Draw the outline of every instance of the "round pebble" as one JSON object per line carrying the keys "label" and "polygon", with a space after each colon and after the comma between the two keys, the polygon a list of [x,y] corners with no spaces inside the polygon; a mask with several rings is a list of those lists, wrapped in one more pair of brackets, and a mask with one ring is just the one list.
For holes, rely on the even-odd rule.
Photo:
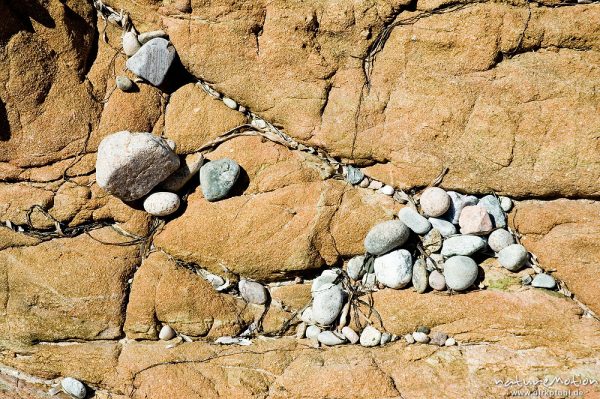
{"label": "round pebble", "polygon": [[412,280],[412,258],[409,251],[402,249],[400,249],[381,256],[375,259],[374,264],[374,269],[377,280],[389,288],[397,289],[405,287]]}
{"label": "round pebble", "polygon": [[346,272],[351,279],[357,281],[361,279],[364,274],[363,266],[365,258],[362,254],[361,256],[356,256],[352,258],[348,261]]}
{"label": "round pebble", "polygon": [[513,201],[509,198],[504,196],[500,196],[502,197],[499,197],[501,207],[504,212],[508,212],[512,209],[513,205]]}
{"label": "round pebble", "polygon": [[452,346],[456,345],[456,340],[454,338],[450,337],[446,340],[445,345],[446,346]]}
{"label": "round pebble", "polygon": [[125,92],[130,91],[133,87],[133,81],[127,77],[125,76],[117,76],[115,80],[116,86],[120,90]]}
{"label": "round pebble", "polygon": [[317,336],[317,340],[324,345],[330,346],[334,346],[342,344],[345,342],[345,338],[342,334],[332,331],[323,331]]}
{"label": "round pebble", "polygon": [[171,214],[177,211],[180,205],[180,200],[178,195],[174,193],[166,192],[156,192],[151,194],[144,200],[143,205],[145,211],[150,214],[154,216],[166,216]]}
{"label": "round pebble", "polygon": [[140,49],[141,45],[138,40],[137,36],[133,31],[129,31],[124,34],[122,38],[122,44],[123,50],[126,55],[130,57],[132,56]]}
{"label": "round pebble", "polygon": [[159,339],[165,341],[166,341],[170,340],[176,336],[176,333],[173,328],[168,325],[163,325],[159,333]]}
{"label": "round pebble", "polygon": [[407,206],[401,209],[398,214],[399,220],[403,222],[408,228],[414,232],[419,235],[423,235],[427,233],[432,227],[429,221],[412,208]]}
{"label": "round pebble", "polygon": [[412,336],[415,341],[419,343],[428,343],[430,339],[428,335],[422,332],[415,332],[411,334],[413,335]]}
{"label": "round pebble", "polygon": [[504,229],[497,229],[490,234],[488,238],[488,246],[495,252],[499,252],[506,247],[510,245],[515,243],[513,235],[508,231]]}
{"label": "round pebble", "polygon": [[478,266],[474,260],[466,256],[455,256],[446,260],[444,268],[444,275],[447,287],[456,291],[462,291],[472,286],[476,280],[478,275]]}
{"label": "round pebble", "polygon": [[238,105],[235,100],[232,99],[227,97],[223,97],[222,102],[228,107],[235,110],[236,108],[237,110]]}
{"label": "round pebble", "polygon": [[550,275],[543,273],[539,274],[537,274],[533,279],[531,283],[532,286],[538,288],[554,289],[556,286],[556,280]]}
{"label": "round pebble", "polygon": [[316,323],[323,325],[329,325],[334,322],[340,313],[343,306],[344,296],[342,289],[339,286],[331,284],[326,284],[317,291],[313,293],[312,317]]}
{"label": "round pebble", "polygon": [[347,326],[343,327],[341,331],[344,336],[350,343],[354,344],[358,343],[360,338],[358,334],[351,328]]}
{"label": "round pebble", "polygon": [[313,324],[315,323],[312,312],[312,307],[307,307],[302,313],[300,316],[300,320],[308,324]]}
{"label": "round pebble", "polygon": [[524,266],[527,261],[528,257],[528,253],[524,246],[517,244],[511,244],[501,250],[498,254],[498,260],[501,265],[507,269],[511,271],[515,272],[519,270]]}
{"label": "round pebble", "polygon": [[446,289],[446,283],[445,278],[443,274],[437,270],[435,270],[430,273],[428,283],[429,281],[429,286],[433,289],[437,291],[442,291]]}
{"label": "round pebble", "polygon": [[266,288],[261,284],[257,282],[250,281],[243,279],[239,281],[238,286],[241,295],[244,300],[249,303],[261,305],[266,303],[268,300],[268,292]]}
{"label": "round pebble", "polygon": [[417,259],[413,267],[412,278],[412,284],[415,289],[417,293],[423,293],[427,290],[428,284],[428,273],[426,267],[426,262],[422,259]]}
{"label": "round pebble", "polygon": [[404,223],[399,220],[390,220],[378,224],[371,228],[364,241],[364,245],[367,252],[376,255],[382,255],[404,244],[410,236],[410,230]]}
{"label": "round pebble", "polygon": [[394,189],[392,186],[388,185],[385,185],[379,189],[378,192],[385,195],[391,196],[393,195],[395,190]]}
{"label": "round pebble", "polygon": [[443,189],[436,187],[430,187],[425,189],[420,198],[420,202],[421,208],[426,215],[432,217],[437,217],[442,215],[447,212],[451,204],[451,200],[447,193]]}
{"label": "round pebble", "polygon": [[370,184],[369,178],[368,177],[364,177],[362,181],[359,183],[359,187],[363,188],[367,188]]}
{"label": "round pebble", "polygon": [[84,399],[87,393],[84,384],[77,380],[71,377],[66,377],[61,380],[61,386],[64,392],[78,399]]}
{"label": "round pebble", "polygon": [[314,325],[309,325],[306,330],[305,334],[307,339],[317,339],[317,338],[321,332],[321,329],[318,327]]}
{"label": "round pebble", "polygon": [[471,206],[465,206],[462,210],[459,219],[460,230],[461,234],[486,234],[491,231],[493,227],[491,219],[486,209],[479,205],[475,205]]}
{"label": "round pebble", "polygon": [[437,218],[429,218],[429,222],[430,222],[433,228],[438,230],[444,238],[457,234],[456,227],[452,223],[446,220]]}
{"label": "round pebble", "polygon": [[406,334],[404,337],[404,338],[408,344],[414,344],[415,342],[414,338],[413,338],[412,334]]}
{"label": "round pebble", "polygon": [[371,347],[379,345],[381,340],[381,332],[375,328],[369,325],[369,326],[365,327],[362,332],[360,336],[360,345],[367,347]]}
{"label": "round pebble", "polygon": [[460,235],[451,237],[445,240],[442,247],[441,254],[446,257],[458,255],[469,256],[485,248],[486,244],[484,239],[478,236],[470,235]]}

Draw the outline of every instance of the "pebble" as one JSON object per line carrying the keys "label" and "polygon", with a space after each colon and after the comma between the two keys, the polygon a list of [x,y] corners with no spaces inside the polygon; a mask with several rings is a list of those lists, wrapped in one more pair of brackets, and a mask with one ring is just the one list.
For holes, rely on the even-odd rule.
{"label": "pebble", "polygon": [[379,181],[373,180],[369,183],[368,189],[369,188],[374,190],[378,190],[383,187],[383,183]]}
{"label": "pebble", "polygon": [[440,346],[444,346],[447,339],[448,339],[448,335],[446,333],[440,332],[434,332],[431,336],[431,338],[430,343],[436,345]]}
{"label": "pebble", "polygon": [[140,34],[139,34],[137,38],[139,42],[143,45],[144,44],[150,40],[157,38],[165,38],[169,36],[162,30],[156,30],[154,31],[145,32]]}
{"label": "pebble", "polygon": [[417,293],[423,293],[427,290],[428,284],[428,273],[426,267],[426,262],[420,258],[416,260],[416,261],[413,267],[412,278],[412,284],[415,289]]}
{"label": "pebble", "polygon": [[407,206],[401,209],[398,214],[399,220],[403,222],[407,227],[415,233],[419,235],[424,235],[430,230],[432,226],[430,222],[416,211],[412,208]]}
{"label": "pebble", "polygon": [[404,244],[409,237],[410,231],[406,225],[399,220],[389,220],[375,225],[368,233],[364,241],[364,245],[367,252],[376,255],[382,255]]}
{"label": "pebble", "polygon": [[435,270],[430,273],[428,283],[429,281],[429,286],[433,289],[437,291],[444,291],[446,288],[446,283],[445,278],[443,274],[437,270]]}
{"label": "pebble", "polygon": [[178,195],[170,192],[156,192],[151,194],[144,200],[143,205],[144,210],[148,213],[154,216],[166,216],[171,214],[177,211],[180,205],[180,200]]}
{"label": "pebble", "polygon": [[176,52],[174,47],[165,38],[155,38],[145,43],[132,57],[127,60],[126,65],[129,70],[139,77],[144,79],[154,86],[159,86],[163,84],[170,68],[175,58]]}
{"label": "pebble", "polygon": [[159,333],[159,339],[165,341],[166,341],[170,340],[176,336],[176,333],[173,328],[168,325],[163,325]]}
{"label": "pebble", "polygon": [[460,230],[461,234],[469,234],[484,235],[490,232],[493,228],[490,217],[486,209],[479,205],[474,205],[472,206],[465,206],[461,212],[459,219]]}
{"label": "pebble", "polygon": [[497,229],[490,234],[488,238],[488,246],[495,252],[499,252],[506,247],[510,245],[515,243],[515,240],[512,234],[508,231],[504,229]]}
{"label": "pebble", "polygon": [[495,228],[502,228],[506,227],[506,216],[500,204],[500,201],[493,195],[487,195],[479,200],[478,206],[479,204],[486,209],[490,216],[492,223]]}
{"label": "pebble", "polygon": [[121,131],[105,137],[101,142],[98,148],[96,167],[96,181],[100,187],[124,201],[133,201],[143,197],[178,168],[180,161],[178,156],[170,149],[165,140],[150,133],[131,133],[127,131]]}
{"label": "pebble", "polygon": [[251,125],[254,127],[258,129],[265,129],[267,126],[267,122],[262,119],[255,119],[257,118],[253,119],[252,118]]}
{"label": "pebble", "polygon": [[447,345],[447,347],[456,345],[456,340],[454,338],[450,337],[446,340],[445,345],[446,347]]}
{"label": "pebble", "polygon": [[84,384],[77,380],[71,377],[66,377],[61,380],[61,386],[64,392],[78,399],[82,399],[86,397],[87,392]]}
{"label": "pebble", "polygon": [[533,279],[531,275],[524,275],[521,280],[523,285],[530,285]]}
{"label": "pebble", "polygon": [[415,341],[419,343],[428,343],[430,339],[428,335],[426,333],[420,332],[416,332],[412,333],[412,336]]}
{"label": "pebble", "polygon": [[299,324],[296,329],[296,338],[298,339],[302,339],[306,336],[305,335],[307,328],[307,324],[304,322],[303,322]]}
{"label": "pebble", "polygon": [[532,286],[538,288],[554,289],[556,286],[556,280],[550,275],[543,273],[539,274],[537,274],[533,279],[531,283]]}
{"label": "pebble", "polygon": [[500,196],[502,197],[499,197],[500,202],[500,206],[504,212],[508,212],[512,209],[513,205],[513,201],[509,198],[504,196]]}
{"label": "pebble", "polygon": [[453,191],[448,191],[447,193],[451,200],[451,204],[448,211],[443,217],[450,222],[454,224],[458,224],[461,211],[466,206],[473,205],[477,205],[478,201],[477,197],[464,195]]}
{"label": "pebble", "polygon": [[399,249],[379,257],[374,260],[374,269],[377,280],[389,288],[397,289],[405,287],[412,280],[412,258],[410,252],[404,249]]}
{"label": "pebble", "polygon": [[362,279],[362,283],[365,288],[373,288],[375,285],[376,280],[376,276],[375,273],[368,273],[364,275]]}
{"label": "pebble", "polygon": [[127,77],[125,76],[117,76],[115,81],[116,83],[116,87],[122,91],[125,92],[130,91],[133,87],[133,81]]}
{"label": "pebble", "polygon": [[343,307],[344,297],[343,291],[339,286],[331,284],[326,284],[317,291],[313,293],[312,317],[316,323],[323,325],[330,325],[335,321]]}
{"label": "pebble", "polygon": [[202,153],[193,153],[185,156],[183,163],[180,163],[180,167],[160,184],[159,187],[164,190],[174,192],[178,191],[181,189],[190,181],[192,177],[197,175],[204,161],[204,157]]}
{"label": "pebble", "polygon": [[314,325],[309,325],[306,330],[305,334],[307,339],[317,339],[317,338],[321,332],[321,329],[318,327]]}
{"label": "pebble", "polygon": [[501,250],[498,254],[498,260],[501,265],[502,266],[511,271],[515,272],[519,270],[524,266],[527,261],[528,257],[528,253],[524,246],[517,244],[511,244]]}
{"label": "pebble", "polygon": [[347,173],[345,179],[348,183],[354,185],[358,184],[362,182],[364,178],[364,174],[360,169],[353,166],[348,166],[347,169]]}
{"label": "pebble", "polygon": [[443,189],[436,187],[430,187],[425,189],[420,198],[420,202],[421,208],[426,215],[432,217],[437,217],[442,215],[447,212],[451,204],[451,200],[447,193]]}
{"label": "pebble", "polygon": [[363,188],[367,188],[370,184],[369,178],[367,177],[366,177],[359,183],[359,187]]}
{"label": "pebble", "polygon": [[307,307],[302,313],[300,316],[300,320],[308,324],[314,324],[315,322],[312,313],[312,307]]}
{"label": "pebble", "polygon": [[391,334],[387,333],[382,333],[380,343],[382,346],[390,342],[392,338]]}
{"label": "pebble", "polygon": [[421,332],[427,334],[431,333],[430,332],[430,328],[426,326],[419,326],[416,330],[417,332]]}
{"label": "pebble", "polygon": [[422,244],[424,248],[428,254],[439,251],[442,248],[443,240],[441,233],[436,229],[432,229],[423,237]]}
{"label": "pebble", "polygon": [[322,331],[317,337],[318,341],[324,345],[331,346],[339,345],[344,343],[345,342],[345,338],[342,334],[332,331]]}
{"label": "pebble", "polygon": [[237,110],[238,105],[236,101],[232,99],[227,97],[223,97],[222,102],[228,107],[235,110],[236,108]]}
{"label": "pebble", "polygon": [[458,255],[462,255],[466,256],[471,255],[485,248],[486,244],[485,240],[479,236],[469,235],[460,235],[451,237],[445,240],[442,247],[441,254],[446,257]]}
{"label": "pebble", "polygon": [[346,272],[351,279],[356,281],[361,279],[364,274],[363,266],[365,258],[365,256],[361,255],[360,256],[356,256],[352,258],[348,261]]}
{"label": "pebble", "polygon": [[261,305],[266,303],[268,300],[268,292],[266,288],[260,283],[241,279],[238,284],[239,291],[243,299],[248,303]]}
{"label": "pebble", "polygon": [[406,334],[404,337],[404,338],[408,344],[414,344],[415,342],[415,341],[412,334]]}
{"label": "pebble", "polygon": [[203,194],[207,201],[216,201],[225,198],[231,190],[236,182],[240,174],[240,168],[236,161],[228,158],[223,158],[218,160],[212,161],[205,164],[200,168],[200,182]]}
{"label": "pebble", "polygon": [[123,50],[126,55],[130,57],[134,55],[142,47],[135,32],[130,31],[125,33],[122,37],[122,44]]}
{"label": "pebble", "polygon": [[437,218],[430,218],[428,219],[431,224],[433,228],[438,230],[444,238],[454,235],[457,233],[456,227],[450,222],[446,220]]}
{"label": "pebble", "polygon": [[392,196],[393,195],[395,190],[392,186],[388,185],[385,185],[379,189],[378,192],[385,195],[390,196]]}
{"label": "pebble", "polygon": [[478,266],[474,260],[466,256],[455,256],[446,260],[444,270],[444,275],[447,287],[456,291],[462,291],[472,286],[478,276]]}
{"label": "pebble", "polygon": [[347,326],[343,327],[341,331],[344,336],[350,343],[354,344],[358,343],[360,338],[358,334],[351,328]]}
{"label": "pebble", "polygon": [[444,257],[440,254],[434,253],[429,255],[426,259],[427,269],[430,272],[440,269],[443,270]]}
{"label": "pebble", "polygon": [[382,336],[381,332],[372,326],[368,325],[363,330],[360,336],[360,345],[367,347],[373,347],[379,345],[381,340],[381,336]]}
{"label": "pebble", "polygon": [[323,287],[328,284],[334,284],[341,274],[341,270],[336,268],[337,269],[324,270],[320,276],[314,279],[311,288],[311,292],[315,293],[314,292],[319,290]]}

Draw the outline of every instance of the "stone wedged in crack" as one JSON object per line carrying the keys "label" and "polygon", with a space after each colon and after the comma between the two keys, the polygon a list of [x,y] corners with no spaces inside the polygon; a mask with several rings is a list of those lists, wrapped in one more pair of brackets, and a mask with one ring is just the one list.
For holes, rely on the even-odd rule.
{"label": "stone wedged in crack", "polygon": [[465,206],[461,212],[459,219],[460,230],[461,234],[467,234],[484,235],[488,233],[492,230],[493,226],[490,216],[485,208],[480,205],[475,205],[471,206]]}
{"label": "stone wedged in crack", "polygon": [[469,256],[483,249],[486,245],[486,241],[482,237],[471,235],[460,235],[451,237],[445,240],[442,247],[441,254],[446,257],[458,255]]}
{"label": "stone wedged in crack", "polygon": [[398,214],[399,220],[403,222],[407,227],[415,233],[419,235],[423,235],[427,233],[432,227],[429,221],[415,210],[408,206],[401,209]]}
{"label": "stone wedged in crack", "polygon": [[524,266],[527,261],[528,257],[528,253],[524,246],[517,244],[511,244],[502,249],[498,254],[498,260],[501,265],[505,268],[511,271],[515,272],[519,270]]}
{"label": "stone wedged in crack", "polygon": [[317,339],[317,338],[321,332],[321,329],[317,326],[313,325],[309,325],[306,329],[305,334],[306,338],[311,339]]}
{"label": "stone wedged in crack", "polygon": [[427,254],[430,254],[438,251],[442,248],[443,242],[442,234],[436,229],[431,229],[422,239],[423,248]]}
{"label": "stone wedged in crack", "polygon": [[478,267],[474,260],[466,256],[454,256],[446,260],[444,268],[444,275],[447,287],[456,291],[463,291],[471,287],[476,280],[478,275]]}
{"label": "stone wedged in crack", "polygon": [[140,198],[145,195],[179,167],[179,158],[171,149],[163,139],[148,133],[133,133],[122,131],[110,135],[103,139],[99,146],[96,164],[96,180],[99,186],[108,192],[125,201],[132,201]]}
{"label": "stone wedged in crack", "polygon": [[355,344],[359,341],[360,337],[359,336],[351,327],[347,326],[344,326],[341,331],[344,336],[350,343]]}
{"label": "stone wedged in crack", "polygon": [[423,332],[417,331],[412,333],[413,340],[419,343],[428,343],[430,340],[429,336],[425,333]]}
{"label": "stone wedged in crack", "polygon": [[532,287],[540,288],[553,289],[556,287],[556,280],[550,275],[544,273],[540,273],[535,276],[531,282]]}
{"label": "stone wedged in crack", "polygon": [[319,290],[313,293],[312,318],[316,323],[323,325],[329,325],[335,321],[343,307],[344,298],[344,294],[342,290],[339,286],[328,283],[319,288]]}
{"label": "stone wedged in crack", "polygon": [[159,86],[163,84],[170,68],[175,58],[176,52],[174,47],[165,38],[155,38],[145,43],[133,56],[127,60],[126,65],[129,70],[139,77],[144,79],[154,86]]}
{"label": "stone wedged in crack", "polygon": [[222,158],[222,159],[211,161],[203,165],[200,169],[200,183],[203,194],[206,200],[211,201],[216,201],[225,198],[234,186],[240,174],[240,168],[237,162],[228,158]]}
{"label": "stone wedged in crack", "polygon": [[364,245],[367,252],[376,255],[382,255],[400,246],[406,242],[410,234],[410,231],[406,225],[399,220],[390,220],[376,225],[369,231],[364,241]]}
{"label": "stone wedged in crack", "polygon": [[420,198],[420,203],[422,210],[424,214],[430,217],[437,217],[441,216],[447,212],[451,205],[451,199],[444,189],[437,187],[430,187],[424,190]]}
{"label": "stone wedged in crack", "polygon": [[340,286],[339,282],[336,284],[336,281],[340,279],[340,276],[342,272],[341,269],[335,268],[336,269],[324,270],[319,277],[315,278],[311,286],[311,292],[315,292],[318,291],[327,284],[335,284]]}
{"label": "stone wedged in crack", "polygon": [[353,166],[348,166],[347,169],[347,173],[345,178],[347,182],[353,185],[356,185],[360,183],[364,178],[364,174],[360,169]]}
{"label": "stone wedged in crack", "polygon": [[84,399],[87,393],[85,386],[79,381],[71,377],[66,377],[61,380],[61,386],[64,392],[70,395],[75,398],[80,399]]}
{"label": "stone wedged in crack", "polygon": [[242,297],[245,301],[249,303],[261,305],[267,302],[269,297],[267,289],[261,284],[257,282],[250,281],[243,279],[238,282],[239,291]]}
{"label": "stone wedged in crack", "polygon": [[506,227],[506,216],[497,197],[493,195],[487,195],[479,200],[478,204],[486,209],[490,216],[492,223],[495,228],[502,228]]}
{"label": "stone wedged in crack", "polygon": [[506,247],[510,245],[515,243],[514,237],[511,233],[504,229],[497,229],[490,234],[488,238],[488,246],[495,252],[499,252]]}
{"label": "stone wedged in crack", "polygon": [[371,347],[376,346],[380,344],[382,334],[379,330],[372,326],[368,325],[362,330],[360,337],[360,345],[367,347]]}
{"label": "stone wedged in crack", "polygon": [[178,195],[170,192],[156,192],[151,194],[144,200],[143,205],[145,211],[152,215],[157,216],[166,216],[171,214],[177,211],[180,205],[180,200]]}
{"label": "stone wedged in crack", "polygon": [[168,325],[164,325],[161,329],[159,333],[159,339],[162,340],[166,341],[170,340],[175,337],[176,333],[173,329],[173,328]]}
{"label": "stone wedged in crack", "polygon": [[397,289],[405,287],[412,280],[412,258],[410,252],[404,249],[399,249],[376,258],[374,262],[374,269],[377,280],[389,288]]}

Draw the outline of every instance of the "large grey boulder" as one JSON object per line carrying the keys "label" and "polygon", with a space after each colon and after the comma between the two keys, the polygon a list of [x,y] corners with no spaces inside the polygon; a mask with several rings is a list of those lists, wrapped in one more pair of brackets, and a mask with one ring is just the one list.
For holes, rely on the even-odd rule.
{"label": "large grey boulder", "polygon": [[155,86],[159,86],[163,83],[168,72],[175,58],[176,52],[175,48],[168,40],[159,37],[148,41],[127,60],[126,65],[129,70],[139,77],[142,78]]}

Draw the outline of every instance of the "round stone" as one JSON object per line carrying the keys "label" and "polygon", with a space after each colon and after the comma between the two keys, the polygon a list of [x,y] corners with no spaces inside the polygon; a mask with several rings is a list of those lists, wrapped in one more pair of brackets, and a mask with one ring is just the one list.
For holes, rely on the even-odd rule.
{"label": "round stone", "polygon": [[412,334],[406,334],[404,337],[404,338],[408,344],[414,344],[415,342],[414,338],[413,338]]}
{"label": "round stone", "polygon": [[84,384],[77,380],[71,377],[66,377],[61,380],[61,386],[64,392],[70,395],[75,398],[80,399],[85,398],[87,392]]}
{"label": "round stone", "polygon": [[321,329],[318,327],[314,325],[311,325],[307,327],[305,334],[307,339],[317,339],[317,338],[321,332]]}
{"label": "round stone", "polygon": [[415,341],[419,343],[428,343],[430,339],[428,335],[426,333],[420,332],[416,332],[412,333],[412,336]]}
{"label": "round stone", "polygon": [[447,193],[443,189],[436,187],[430,187],[425,189],[420,198],[420,202],[421,208],[426,215],[432,217],[437,217],[442,215],[447,212],[450,206],[451,202],[450,198]]}
{"label": "round stone", "polygon": [[180,205],[180,200],[177,194],[168,192],[156,192],[151,194],[144,200],[143,205],[145,211],[150,214],[154,216],[166,216],[171,214],[177,211]]}
{"label": "round stone", "polygon": [[446,283],[445,278],[443,274],[437,270],[435,270],[430,273],[428,283],[429,281],[429,286],[433,289],[437,291],[442,291],[446,289]]}
{"label": "round stone", "polygon": [[162,340],[166,341],[170,340],[176,336],[176,333],[173,328],[168,325],[163,325],[159,333],[159,339]]}
{"label": "round stone", "polygon": [[245,301],[249,303],[261,305],[266,303],[268,300],[268,291],[262,284],[255,282],[243,279],[239,281],[238,286],[240,294]]}
{"label": "round stone", "polygon": [[446,340],[445,345],[446,346],[452,346],[456,345],[456,340],[454,338],[450,337]]}
{"label": "round stone", "polygon": [[356,332],[351,328],[347,326],[344,326],[341,331],[344,336],[350,343],[355,344],[359,341],[360,338]]}
{"label": "round stone", "polygon": [[371,347],[379,345],[381,340],[381,332],[372,326],[368,325],[368,326],[364,328],[360,336],[360,345],[367,347]]}
{"label": "round stone", "polygon": [[456,227],[452,223],[446,220],[437,218],[430,218],[428,219],[431,224],[433,228],[438,230],[444,238],[457,234]]}
{"label": "round stone", "polygon": [[126,55],[130,57],[132,56],[140,49],[141,45],[138,40],[137,36],[133,31],[129,31],[124,34],[122,38],[122,44],[123,50]]}
{"label": "round stone", "polygon": [[478,266],[474,260],[466,256],[455,256],[446,260],[444,268],[444,275],[447,287],[456,291],[462,291],[472,286],[476,280],[478,275]]}
{"label": "round stone", "polygon": [[378,192],[385,195],[390,196],[392,196],[393,195],[395,190],[394,189],[392,186],[389,185],[385,185],[379,189]]}
{"label": "round stone", "polygon": [[339,345],[345,343],[345,338],[342,334],[332,331],[323,331],[317,336],[317,340],[324,345],[331,346]]}
{"label": "round stone", "polygon": [[230,108],[235,110],[236,108],[237,110],[238,105],[233,99],[226,97],[225,96],[222,100],[225,105]]}
{"label": "round stone", "polygon": [[556,286],[556,280],[550,275],[543,273],[539,274],[537,274],[533,279],[531,283],[532,286],[538,288],[554,289]]}
{"label": "round stone", "polygon": [[498,254],[498,260],[501,265],[502,266],[511,271],[515,272],[519,270],[524,266],[527,261],[528,257],[528,253],[524,246],[517,244],[511,244],[501,250]]}
{"label": "round stone", "polygon": [[327,284],[334,284],[339,278],[342,272],[338,267],[334,269],[324,270],[320,276],[313,280],[311,287],[311,292],[317,291]]}
{"label": "round stone", "polygon": [[356,256],[352,258],[348,261],[346,272],[351,279],[357,281],[361,279],[364,274],[363,266],[365,258],[362,254],[361,256]]}
{"label": "round stone", "polygon": [[429,221],[412,208],[407,206],[401,209],[398,214],[399,220],[403,222],[408,228],[414,232],[419,235],[423,235],[427,233],[432,227]]}
{"label": "round stone", "polygon": [[404,223],[399,220],[390,220],[376,225],[370,230],[365,239],[364,244],[366,251],[374,255],[382,255],[404,244],[410,236],[410,230]]}
{"label": "round stone", "polygon": [[317,291],[313,293],[312,317],[316,323],[323,325],[330,325],[336,320],[343,306],[344,296],[342,289],[339,286],[328,283],[323,286]]}
{"label": "round stone", "polygon": [[359,184],[364,178],[364,174],[360,169],[353,166],[348,166],[347,169],[346,178],[345,176],[346,181],[350,184],[355,185]]}
{"label": "round stone", "polygon": [[488,246],[495,252],[499,252],[503,249],[510,245],[515,243],[513,235],[508,231],[504,229],[497,229],[490,234],[488,238]]}
{"label": "round stone", "polygon": [[129,91],[133,88],[133,84],[132,80],[125,76],[117,76],[115,80],[116,86],[120,90],[125,92]]}
{"label": "round stone", "polygon": [[513,201],[509,198],[504,196],[500,196],[502,197],[499,197],[501,207],[504,212],[508,212],[512,209],[513,203]]}
{"label": "round stone", "polygon": [[428,273],[426,267],[426,262],[422,259],[417,259],[413,267],[412,278],[412,283],[417,293],[423,293],[427,290],[428,284]]}
{"label": "round stone", "polygon": [[238,178],[240,173],[240,168],[236,161],[228,158],[223,158],[221,159],[209,162],[203,165],[200,170],[200,184],[205,198],[209,201],[216,201],[226,197],[234,185]]}
{"label": "round stone", "polygon": [[485,248],[486,244],[484,239],[478,236],[470,235],[460,235],[451,237],[445,240],[442,247],[441,254],[446,257],[458,255],[462,255],[466,256],[471,255]]}
{"label": "round stone", "polygon": [[400,249],[379,257],[374,260],[374,269],[377,280],[389,288],[397,289],[405,287],[412,280],[412,258],[409,251],[402,249]]}
{"label": "round stone", "polygon": [[315,322],[312,313],[312,307],[307,307],[302,313],[300,316],[300,320],[308,324],[314,324]]}
{"label": "round stone", "polygon": [[364,188],[365,188],[369,187],[370,183],[370,181],[368,177],[364,177],[362,181],[359,183],[359,187]]}
{"label": "round stone", "polygon": [[486,234],[493,229],[492,222],[486,209],[479,205],[474,205],[472,206],[465,206],[462,210],[459,219],[460,230],[461,234]]}

